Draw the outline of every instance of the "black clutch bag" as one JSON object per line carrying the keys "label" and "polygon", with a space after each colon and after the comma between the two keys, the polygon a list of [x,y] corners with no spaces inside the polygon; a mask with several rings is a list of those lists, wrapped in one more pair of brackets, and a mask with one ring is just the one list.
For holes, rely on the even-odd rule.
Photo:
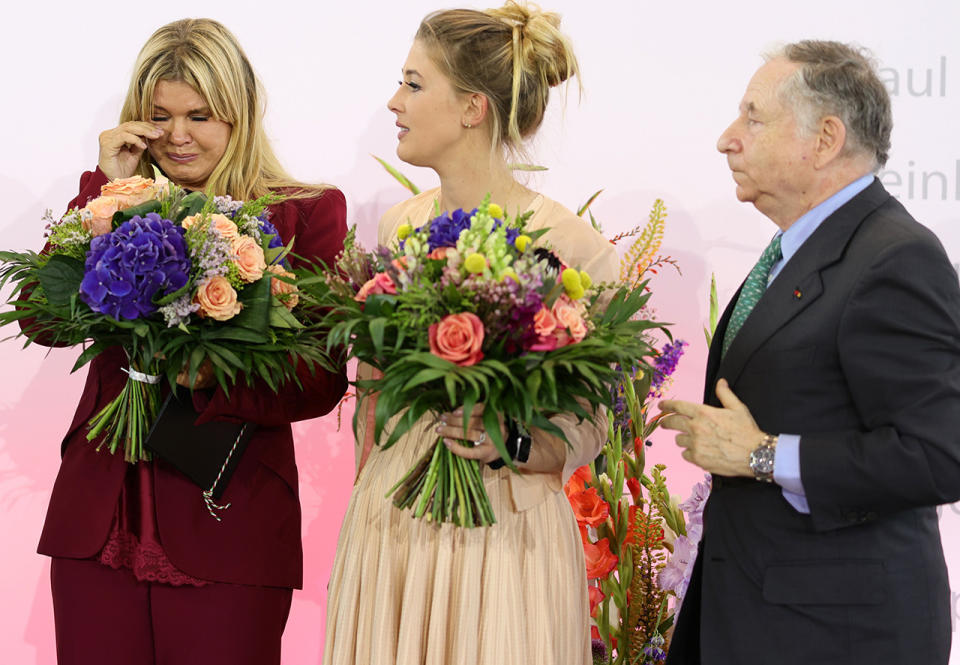
{"label": "black clutch bag", "polygon": [[204,490],[204,495],[210,505],[210,498],[218,500],[222,496],[256,426],[251,423],[211,422],[195,425],[198,414],[194,409],[189,392],[185,388],[170,392],[145,440],[145,447],[171,464]]}

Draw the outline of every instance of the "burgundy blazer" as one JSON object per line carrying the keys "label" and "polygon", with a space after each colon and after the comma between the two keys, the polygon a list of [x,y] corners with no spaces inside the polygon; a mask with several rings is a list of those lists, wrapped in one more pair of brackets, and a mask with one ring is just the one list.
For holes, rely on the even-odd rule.
{"label": "burgundy blazer", "polygon": [[[324,415],[336,406],[347,388],[346,374],[304,369],[298,373],[303,388],[285,384],[277,394],[264,384],[249,388],[241,383],[225,394],[219,389],[194,393],[194,405],[199,413],[198,422],[221,418],[252,422],[258,425],[220,502],[232,504],[218,523],[207,511],[199,488],[161,458],[154,463],[155,504],[160,540],[170,561],[184,573],[208,581],[297,588],[302,586],[302,551],[298,477],[290,422]],[[92,360],[74,419],[62,443],[62,463],[53,490],[38,550],[41,554],[70,558],[89,558],[97,554],[107,540],[127,466],[122,455],[96,451],[97,441],[86,441],[86,421],[120,392],[126,380],[123,351],[118,347],[104,352]],[[271,206],[271,219],[285,243],[295,236],[294,252],[302,257],[322,259],[329,266],[342,248],[346,230],[345,198],[339,190],[329,189],[316,198],[288,200]],[[98,170],[82,174],[79,194],[69,206],[81,206],[98,195],[107,178]]]}

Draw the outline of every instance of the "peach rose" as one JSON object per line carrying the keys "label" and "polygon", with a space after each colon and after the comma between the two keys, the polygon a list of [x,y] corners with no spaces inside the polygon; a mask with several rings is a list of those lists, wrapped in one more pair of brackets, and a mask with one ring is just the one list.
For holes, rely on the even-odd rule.
{"label": "peach rose", "polygon": [[380,294],[397,294],[396,287],[391,277],[386,273],[377,273],[374,277],[366,282],[355,296],[355,300],[364,303],[368,296]]}
{"label": "peach rose", "polygon": [[[112,220],[114,213],[120,209],[120,204],[116,197],[110,196],[102,196],[89,201],[81,213],[82,218],[81,226],[95,237],[108,233],[112,230]],[[85,210],[89,215],[83,214]]]}
{"label": "peach rose", "polygon": [[121,209],[133,207],[156,198],[158,193],[158,186],[153,180],[137,175],[128,178],[116,179],[106,184],[101,187],[101,195],[115,197],[118,201]]}
{"label": "peach rose", "polygon": [[242,304],[237,301],[237,293],[225,277],[217,275],[210,278],[199,285],[194,296],[194,302],[198,303],[200,307],[199,312],[201,316],[209,317],[219,321],[226,321],[238,314],[242,308]]}
{"label": "peach rose", "polygon": [[[209,219],[209,225],[218,230],[222,237],[228,240],[233,241],[240,237],[239,229],[233,221],[221,214],[212,214]],[[185,218],[180,225],[185,229],[190,229],[194,224],[203,219],[202,214],[197,214]]]}
{"label": "peach rose", "polygon": [[541,336],[547,336],[554,332],[557,326],[557,321],[552,312],[541,305],[541,309],[534,315],[534,331]]}
{"label": "peach rose", "polygon": [[238,269],[240,277],[246,282],[253,282],[261,278],[266,267],[263,249],[252,236],[239,236],[232,241],[233,260]]}
{"label": "peach rose", "polygon": [[439,260],[446,260],[451,253],[456,253],[456,249],[452,247],[437,247],[428,254],[427,257],[428,259]]}
{"label": "peach rose", "polygon": [[[291,311],[299,302],[298,288],[295,284],[278,279],[275,277],[271,279],[271,294],[276,297]],[[294,274],[286,270],[280,265],[275,264],[267,267],[266,271],[270,273],[284,277],[291,278],[295,277]]]}
{"label": "peach rose", "polygon": [[481,350],[484,334],[483,324],[475,314],[467,312],[445,316],[440,322],[431,325],[428,330],[430,349],[433,354],[461,366],[471,366],[482,360],[483,354]]}
{"label": "peach rose", "polygon": [[578,343],[585,337],[588,331],[580,311],[568,298],[562,296],[555,301],[552,312],[559,325],[566,329],[569,333],[572,343]]}

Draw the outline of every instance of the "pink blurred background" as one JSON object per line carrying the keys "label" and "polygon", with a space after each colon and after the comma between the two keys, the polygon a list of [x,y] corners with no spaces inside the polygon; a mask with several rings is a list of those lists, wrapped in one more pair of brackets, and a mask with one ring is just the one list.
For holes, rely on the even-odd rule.
{"label": "pink blurred background", "polygon": [[[920,220],[937,232],[955,262],[960,258],[960,47],[952,28],[960,23],[960,5],[930,0],[916,3],[812,0],[779,13],[768,1],[733,0],[723,3],[650,4],[613,0],[592,4],[567,0],[543,1],[562,14],[581,61],[586,95],[555,99],[529,159],[550,169],[531,177],[530,185],[574,209],[598,188],[605,190],[592,208],[610,236],[644,221],[655,197],[665,199],[669,214],[663,252],[677,260],[683,275],[668,268],[655,278],[653,305],[661,320],[674,323],[674,335],[690,342],[671,394],[690,401],[700,399],[706,347],[702,334],[711,272],[716,273],[722,306],[730,298],[774,229],[767,219],[735,201],[730,175],[713,145],[732,118],[747,80],[760,62],[759,53],[774,43],[812,37],[857,41],[874,49],[893,97],[896,123],[891,160],[881,178]],[[19,3],[7,11],[11,26],[0,46],[7,86],[0,127],[1,248],[40,248],[43,209],[59,212],[75,192],[80,172],[96,164],[97,133],[114,125],[137,51],[156,26],[184,16],[209,16],[225,22],[238,36],[269,91],[268,129],[283,162],[298,178],[335,183],[347,194],[349,219],[370,242],[381,212],[407,195],[369,156],[375,154],[396,163],[394,118],[385,108],[420,17],[440,5],[420,0],[389,4],[362,0],[332,7],[277,0],[269,4],[174,0],[145,10],[95,0],[57,8],[55,16],[41,3]],[[69,375],[78,351],[27,348],[16,340],[0,343],[0,638],[4,664],[53,665],[55,658],[47,560],[34,552],[58,462],[58,445],[79,395],[83,373]],[[320,663],[325,612],[325,590],[340,525],[353,480],[352,405],[345,406],[339,431],[335,415],[295,425],[304,519],[305,588],[296,594],[285,637],[285,664]],[[685,497],[702,473],[681,461],[670,437],[657,437],[647,459],[665,464],[672,492]],[[942,507],[943,542],[955,590],[960,588],[960,505]],[[423,188],[435,184],[430,171],[402,169]],[[960,591],[953,591],[955,633],[960,610]],[[956,646],[950,663],[960,665]]]}

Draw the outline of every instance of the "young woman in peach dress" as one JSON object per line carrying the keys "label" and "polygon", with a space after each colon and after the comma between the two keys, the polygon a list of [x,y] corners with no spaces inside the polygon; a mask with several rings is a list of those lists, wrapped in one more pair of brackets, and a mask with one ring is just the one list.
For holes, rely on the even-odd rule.
{"label": "young woman in peach dress", "polygon": [[[467,424],[470,441],[485,440],[474,447],[462,446],[463,424],[458,413],[446,414],[443,425],[426,416],[393,446],[383,451],[367,440],[364,414],[373,400],[361,400],[358,437],[359,473],[341,532],[329,588],[324,664],[329,665],[438,665],[585,664],[590,662],[589,616],[583,551],[577,526],[562,487],[572,471],[596,457],[607,435],[606,415],[579,423],[573,414],[560,414],[550,419],[565,431],[569,443],[534,429],[528,457],[514,460],[521,473],[484,465],[484,480],[497,522],[491,527],[464,528],[417,519],[395,507],[385,494],[442,434],[453,452],[487,464],[499,458],[477,415]],[[562,206],[517,182],[505,158],[538,130],[547,105],[549,89],[577,73],[577,63],[558,16],[511,2],[488,11],[455,10],[432,13],[423,20],[403,68],[403,81],[389,103],[399,129],[397,154],[406,163],[434,168],[442,185],[391,208],[379,222],[379,243],[393,243],[400,223],[422,224],[432,218],[435,204],[443,211],[475,208],[487,194],[507,212],[532,211],[529,228],[550,228],[543,238],[566,264],[584,269],[597,281],[615,281],[618,263],[613,246],[587,223]],[[372,369],[361,366],[360,378],[368,377]]]}

